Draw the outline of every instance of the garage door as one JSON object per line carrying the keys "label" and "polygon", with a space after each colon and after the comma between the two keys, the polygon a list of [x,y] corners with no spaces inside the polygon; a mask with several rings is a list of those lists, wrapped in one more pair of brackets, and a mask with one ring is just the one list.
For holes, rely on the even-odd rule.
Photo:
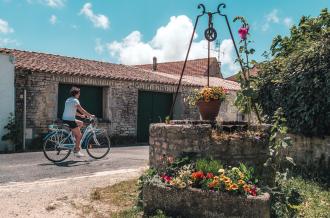
{"label": "garage door", "polygon": [[161,121],[164,123],[165,117],[169,115],[173,97],[173,95],[168,93],[152,92],[143,91],[139,91],[138,100],[138,114],[137,137],[138,142],[148,142],[149,136],[149,125],[152,123],[157,123]]}

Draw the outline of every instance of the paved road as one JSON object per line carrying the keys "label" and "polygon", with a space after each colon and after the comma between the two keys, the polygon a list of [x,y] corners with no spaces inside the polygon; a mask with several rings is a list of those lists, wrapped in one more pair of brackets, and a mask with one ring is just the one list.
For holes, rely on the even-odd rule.
{"label": "paved road", "polygon": [[110,154],[102,160],[96,160],[92,159],[86,155],[86,157],[80,159],[76,158],[71,155],[65,162],[55,165],[47,160],[44,156],[42,152],[21,153],[13,154],[0,154],[0,186],[10,183],[21,182],[31,182],[39,180],[60,179],[70,177],[80,177],[86,175],[90,175],[99,172],[120,170],[123,169],[135,169],[148,166],[148,146],[133,146],[131,147],[124,147],[112,148]]}

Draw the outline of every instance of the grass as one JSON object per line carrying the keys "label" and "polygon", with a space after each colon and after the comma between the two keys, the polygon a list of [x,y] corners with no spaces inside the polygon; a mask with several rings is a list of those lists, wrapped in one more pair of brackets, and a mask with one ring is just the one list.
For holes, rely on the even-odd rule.
{"label": "grass", "polygon": [[305,180],[299,177],[298,177],[287,180],[284,185],[289,188],[295,189],[301,194],[303,201],[300,205],[296,206],[298,216],[303,217],[330,217],[330,190],[324,186],[318,183],[311,181]]}

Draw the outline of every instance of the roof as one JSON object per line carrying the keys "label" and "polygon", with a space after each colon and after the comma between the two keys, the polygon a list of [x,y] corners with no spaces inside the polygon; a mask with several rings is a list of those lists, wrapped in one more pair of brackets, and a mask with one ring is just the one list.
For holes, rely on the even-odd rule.
{"label": "roof", "polygon": [[[207,76],[207,71],[208,61],[207,57],[202,59],[188,60],[186,66],[185,70],[184,75],[192,75]],[[171,62],[157,63],[157,67],[156,71],[171,74],[181,75],[184,63],[184,61],[174,61],[176,62]],[[210,58],[210,76],[218,77],[223,78],[221,73],[220,72],[220,68],[217,60],[215,57],[211,57],[213,58]],[[148,70],[152,70],[153,68],[153,64],[146,64],[142,65],[136,65],[136,67],[142,68]]]}
{"label": "roof", "polygon": [[[224,79],[228,80],[237,82],[239,77],[239,73],[238,73],[236,74],[235,74],[229,77],[228,77]],[[257,67],[253,67],[250,71],[250,76],[253,76],[254,77],[258,75],[259,71]]]}
{"label": "roof", "polygon": [[[234,81],[231,81],[217,77],[210,77],[209,80],[209,86],[212,87],[216,87],[221,86],[228,90],[236,91],[240,90],[240,84]],[[201,86],[199,87],[207,86],[207,77],[203,76],[184,75],[182,79],[183,82],[187,83],[192,84],[195,86]],[[177,80],[179,80],[180,76],[181,75],[168,74],[160,72],[153,72],[156,74],[169,78]]]}
{"label": "roof", "polygon": [[[76,58],[57,55],[36,52],[24,51],[14,49],[0,48],[0,53],[10,54],[15,57],[15,70],[24,70],[34,72],[41,72],[62,75],[83,76],[103,78],[123,80],[140,81],[168,84],[177,84],[179,81],[154,74],[152,74],[142,69],[136,67],[110,63]],[[189,85],[188,83],[183,85]]]}
{"label": "roof", "polygon": [[[77,76],[83,76],[100,78],[121,80],[136,81],[150,82],[175,85],[178,84],[180,75],[178,74],[170,74],[157,71],[147,70],[137,67],[90,60],[76,58],[57,55],[11,49],[4,48],[0,48],[0,53],[11,55],[15,57],[15,70],[24,70],[34,72],[38,72],[62,75]],[[189,75],[184,75],[182,85],[188,86],[201,87],[206,85],[207,77],[203,76]],[[239,84],[235,82],[222,79],[218,77],[210,77],[210,86],[222,86],[229,90],[239,90]]]}

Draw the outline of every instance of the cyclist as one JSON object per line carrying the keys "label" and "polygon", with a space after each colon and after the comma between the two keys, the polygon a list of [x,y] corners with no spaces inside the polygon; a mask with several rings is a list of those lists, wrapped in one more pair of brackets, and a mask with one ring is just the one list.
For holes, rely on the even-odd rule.
{"label": "cyclist", "polygon": [[76,87],[72,87],[70,91],[71,97],[70,97],[66,100],[65,105],[64,112],[62,118],[63,122],[69,126],[76,140],[75,145],[75,147],[73,151],[76,157],[83,157],[84,155],[80,150],[80,143],[82,136],[80,129],[83,125],[83,122],[77,119],[76,120],[76,115],[83,118],[88,117],[93,117],[95,116],[89,113],[85,110],[85,109],[81,107],[79,100],[78,100],[80,96],[80,89]]}

